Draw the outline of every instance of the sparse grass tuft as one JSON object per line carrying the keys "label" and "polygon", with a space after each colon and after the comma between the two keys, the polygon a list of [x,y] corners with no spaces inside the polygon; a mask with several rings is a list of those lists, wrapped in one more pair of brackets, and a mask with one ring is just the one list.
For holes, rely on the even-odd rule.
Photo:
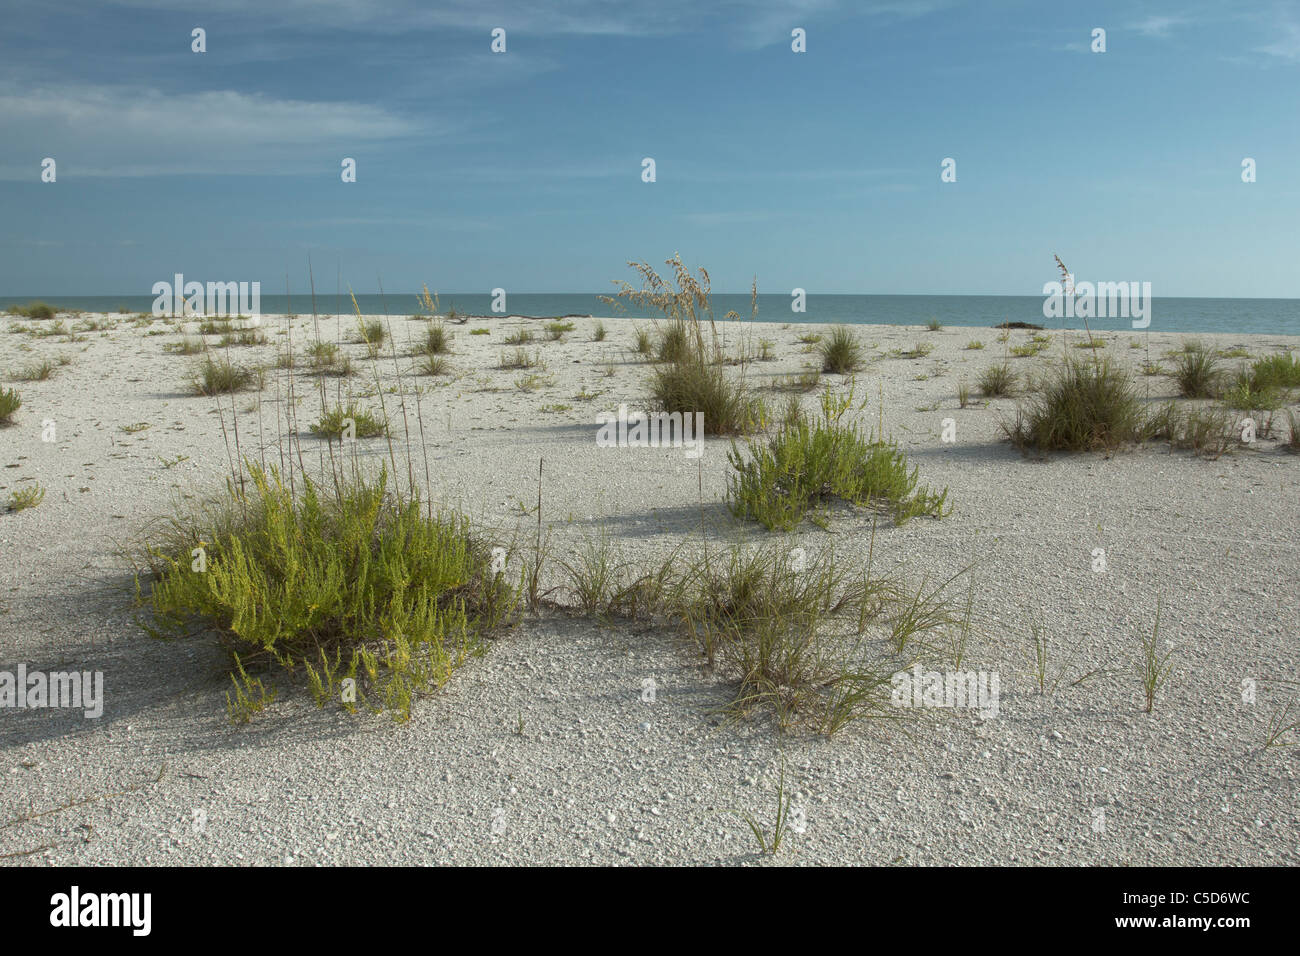
{"label": "sparse grass tuft", "polygon": [[564,321],[556,320],[548,323],[545,327],[549,341],[562,341],[565,334],[574,330],[575,326],[571,321]]}
{"label": "sparse grass tuft", "polygon": [[531,331],[527,329],[519,329],[504,338],[505,345],[512,345],[521,346],[533,342],[533,336]]}
{"label": "sparse grass tuft", "polygon": [[164,351],[181,355],[190,356],[202,353],[206,347],[205,341],[200,337],[184,335],[179,342],[168,343],[164,347]]}
{"label": "sparse grass tuft", "polygon": [[418,369],[421,374],[433,376],[440,376],[450,374],[451,370],[449,361],[445,356],[437,355],[429,355],[424,357],[418,365]]}
{"label": "sparse grass tuft", "polygon": [[607,335],[607,329],[602,321],[598,320],[593,324],[592,337],[592,341],[597,342],[604,341]]}
{"label": "sparse grass tuft", "polygon": [[502,352],[499,358],[499,368],[503,370],[511,370],[526,369],[543,366],[540,353],[529,354],[525,348],[515,348],[514,353]]}
{"label": "sparse grass tuft", "polygon": [[638,354],[645,355],[649,355],[653,349],[653,342],[649,331],[643,328],[635,328],[635,347]]}
{"label": "sparse grass tuft", "polygon": [[971,340],[964,347],[965,350],[981,350],[985,348],[985,346],[983,342],[979,340]]}
{"label": "sparse grass tuft", "polygon": [[47,381],[53,374],[55,366],[48,360],[43,360],[37,363],[30,363],[16,373],[15,380],[20,382]]}
{"label": "sparse grass tuft", "polygon": [[1137,672],[1142,685],[1144,698],[1144,711],[1149,714],[1153,712],[1155,697],[1167,681],[1171,671],[1173,649],[1162,652],[1159,643],[1159,636],[1161,617],[1161,602],[1158,597],[1154,627],[1149,637],[1144,634],[1141,640],[1140,655],[1137,662]]}

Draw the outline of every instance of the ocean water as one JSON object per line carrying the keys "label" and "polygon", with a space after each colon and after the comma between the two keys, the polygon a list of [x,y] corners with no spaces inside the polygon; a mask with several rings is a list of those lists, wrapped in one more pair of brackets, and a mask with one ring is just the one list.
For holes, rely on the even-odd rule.
{"label": "ocean water", "polygon": [[[1049,328],[1083,328],[1081,319],[1044,318],[1042,296],[808,295],[804,313],[793,313],[789,295],[762,294],[758,298],[758,320],[775,322],[869,324],[921,326],[934,319],[946,326],[989,327],[1006,321],[1034,323]],[[1224,298],[1156,298],[1150,302],[1150,331],[1184,333],[1255,333],[1300,335],[1300,299]],[[592,293],[510,293],[505,304],[510,314],[535,316],[586,315],[653,318],[653,313],[631,309],[619,312]],[[0,310],[36,297],[62,308],[106,312],[151,310],[154,296],[0,297]],[[360,307],[365,314],[405,315],[419,311],[415,293],[356,296]],[[441,310],[454,306],[460,313],[492,315],[492,297],[486,293],[441,293]],[[309,295],[262,295],[261,312],[311,314]],[[713,309],[718,320],[733,310],[747,320],[751,310],[750,294],[714,294]],[[323,314],[352,311],[348,296],[317,295],[317,309]],[[1088,320],[1094,330],[1131,330],[1130,318],[1095,318]]]}

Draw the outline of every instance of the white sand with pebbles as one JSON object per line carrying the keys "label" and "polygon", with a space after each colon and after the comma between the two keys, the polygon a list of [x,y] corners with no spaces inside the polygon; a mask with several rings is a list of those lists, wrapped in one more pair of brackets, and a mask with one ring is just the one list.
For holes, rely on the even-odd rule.
{"label": "white sand with pebbles", "polygon": [[[883,389],[885,422],[930,485],[949,487],[953,514],[878,530],[875,560],[916,580],[976,564],[978,628],[966,666],[1000,674],[1000,712],[926,711],[907,726],[856,726],[829,740],[716,718],[729,692],[672,633],[636,626],[606,628],[555,613],[510,632],[401,723],[316,709],[295,685],[246,728],[227,723],[223,658],[210,638],[162,643],[133,628],[128,576],[115,552],[176,496],[219,487],[229,465],[215,402],[186,393],[193,359],[163,351],[180,337],[164,321],[41,339],[7,330],[51,323],[0,318],[0,371],[7,377],[40,358],[71,358],[47,380],[16,384],[25,402],[12,428],[0,429],[0,497],[37,481],[48,490],[41,506],[0,518],[0,668],[100,670],[106,677],[102,718],[54,710],[0,709],[0,856],[24,864],[763,862],[745,823],[717,811],[746,810],[770,826],[781,759],[804,832],[789,834],[778,864],[1300,864],[1296,749],[1261,749],[1271,717],[1300,691],[1300,605],[1295,596],[1300,543],[1300,461],[1267,437],[1216,461],[1155,445],[1117,454],[1026,459],[998,437],[1009,398],[958,409],[956,385],[1002,357],[995,329],[859,327],[875,358],[857,377],[873,423]],[[594,416],[645,401],[649,366],[632,352],[633,321],[607,318],[608,339],[593,343],[589,319],[560,342],[546,342],[541,322],[493,318],[454,327],[453,378],[428,389],[422,403],[434,496],[493,526],[530,533],[539,459],[545,459],[544,515],[558,557],[603,531],[631,558],[665,554],[702,530],[714,544],[778,539],[792,547],[864,558],[872,518],[839,509],[829,527],[780,536],[732,520],[723,504],[729,442],[709,439],[698,463],[678,449],[597,449]],[[233,399],[243,454],[272,456],[286,373],[272,368],[285,320],[267,318],[268,346],[231,349],[237,359],[272,365],[263,393]],[[1148,715],[1132,663],[1159,601],[1175,668]],[[1052,666],[1110,671],[1079,686],[1039,695],[1030,680],[1029,634],[1037,621],[1050,641]],[[808,327],[761,324],[752,334],[772,341],[776,360],[748,368],[760,386],[812,362],[795,338]],[[506,333],[532,327],[546,367],[531,393],[515,387],[521,372],[495,369]],[[1202,335],[1203,341],[1257,355],[1300,345],[1296,336]],[[1147,333],[1105,333],[1110,355],[1136,366],[1147,356]],[[363,371],[340,386],[363,391],[371,381],[363,345],[344,346]],[[300,423],[315,421],[318,397],[300,376]],[[1153,400],[1174,397],[1168,377],[1138,377]],[[1153,360],[1184,337],[1149,333]],[[924,359],[891,357],[920,341],[935,347]],[[403,317],[392,322],[399,342],[424,327]],[[383,439],[363,441],[364,454],[388,457]],[[384,387],[396,386],[391,359],[379,366]],[[297,345],[312,335],[310,318],[298,319]],[[956,441],[940,442],[944,418],[956,424]],[[1017,368],[1043,367],[1047,358],[1012,359]],[[646,677],[657,686],[653,704],[640,699]],[[1106,571],[1092,570],[1096,548],[1105,549]]]}

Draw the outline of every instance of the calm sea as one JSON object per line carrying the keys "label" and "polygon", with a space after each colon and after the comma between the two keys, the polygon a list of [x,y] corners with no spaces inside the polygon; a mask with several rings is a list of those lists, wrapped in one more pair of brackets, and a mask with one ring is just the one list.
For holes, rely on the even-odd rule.
{"label": "calm sea", "polygon": [[[947,326],[989,327],[1006,321],[1034,323],[1050,328],[1082,328],[1081,320],[1044,319],[1041,296],[808,295],[804,314],[792,313],[789,295],[759,295],[758,318],[763,321],[918,326],[936,320]],[[1300,299],[1159,298],[1151,301],[1151,332],[1262,333],[1300,335]],[[580,315],[612,316],[617,313],[593,293],[536,294],[512,292],[505,303],[510,314],[535,316]],[[88,311],[150,311],[153,296],[0,297],[0,309],[38,297],[58,307]],[[419,311],[415,294],[357,295],[363,313],[401,315]],[[453,306],[461,313],[491,315],[490,294],[441,294],[441,309]],[[261,312],[311,314],[310,296],[262,295]],[[750,313],[750,295],[714,294],[713,306],[719,320],[731,309],[748,319]],[[320,313],[351,312],[351,301],[330,296],[316,298]],[[1129,318],[1090,319],[1093,330],[1131,330]],[[652,314],[631,309],[624,313],[633,318],[651,318]]]}

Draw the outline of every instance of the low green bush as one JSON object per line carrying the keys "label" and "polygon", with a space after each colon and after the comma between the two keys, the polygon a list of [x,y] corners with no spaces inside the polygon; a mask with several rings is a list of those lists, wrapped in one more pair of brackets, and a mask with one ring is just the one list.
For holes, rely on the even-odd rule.
{"label": "low green bush", "polygon": [[783,426],[765,443],[749,443],[748,460],[734,445],[728,456],[735,473],[728,475],[727,499],[730,509],[739,517],[758,521],[769,530],[793,530],[807,517],[823,523],[820,513],[827,500],[836,499],[887,513],[900,525],[916,515],[944,516],[948,489],[934,494],[925,485],[918,488],[917,467],[909,469],[906,455],[896,442],[863,431],[859,425],[843,421],[853,402],[852,385],[844,395],[828,392],[822,396],[822,418],[810,422],[801,418]]}

